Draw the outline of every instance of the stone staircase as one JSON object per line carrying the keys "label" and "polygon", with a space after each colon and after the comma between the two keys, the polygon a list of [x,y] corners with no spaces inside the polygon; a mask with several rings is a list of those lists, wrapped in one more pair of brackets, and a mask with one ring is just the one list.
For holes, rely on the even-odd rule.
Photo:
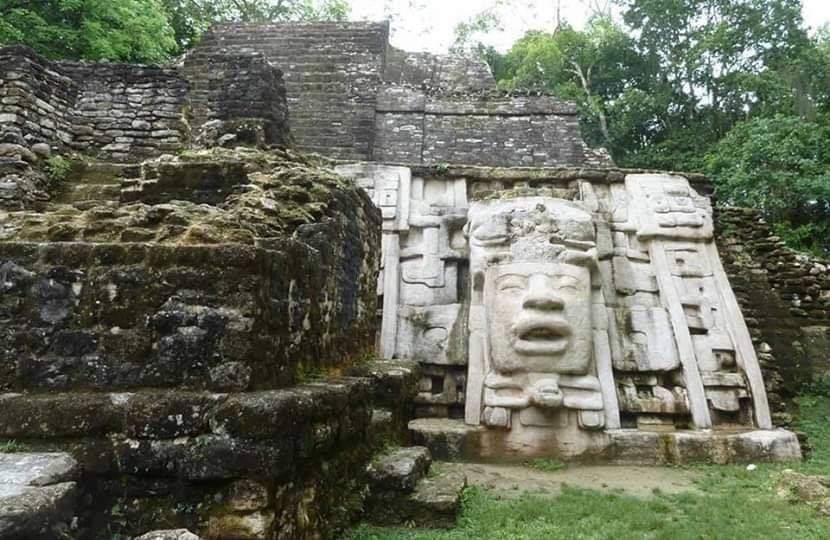
{"label": "stone staircase", "polygon": [[463,473],[442,470],[440,463],[433,466],[430,452],[426,447],[414,446],[393,449],[380,454],[367,468],[370,490],[365,509],[366,520],[377,526],[401,526],[432,528],[454,528],[460,507],[461,494],[466,485],[466,477]]}
{"label": "stone staircase", "polygon": [[141,176],[141,166],[136,164],[129,164],[106,162],[90,162],[76,162],[59,191],[50,204],[55,205],[69,205],[81,210],[86,210],[95,206],[116,206],[120,199],[122,179]]}

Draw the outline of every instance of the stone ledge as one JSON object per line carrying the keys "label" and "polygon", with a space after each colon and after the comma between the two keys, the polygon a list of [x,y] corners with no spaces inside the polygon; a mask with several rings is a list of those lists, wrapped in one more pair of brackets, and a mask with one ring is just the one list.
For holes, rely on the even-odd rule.
{"label": "stone ledge", "polygon": [[460,420],[440,419],[417,419],[408,424],[414,443],[428,447],[435,459],[463,461],[482,461],[519,462],[532,458],[566,459],[579,462],[625,465],[680,465],[696,463],[730,464],[756,462],[783,462],[800,460],[802,456],[796,434],[785,430],[697,431],[653,432],[633,430],[616,430],[597,434],[599,451],[591,451],[564,453],[552,445],[533,448],[512,445],[503,431],[491,430],[478,426],[468,426]]}

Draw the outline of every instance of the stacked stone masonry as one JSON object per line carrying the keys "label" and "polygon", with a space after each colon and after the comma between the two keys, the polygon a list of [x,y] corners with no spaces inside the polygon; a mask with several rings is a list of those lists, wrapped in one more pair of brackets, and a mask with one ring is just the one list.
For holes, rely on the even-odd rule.
{"label": "stacked stone masonry", "polygon": [[[216,144],[221,135],[237,134],[226,142],[263,146],[285,146],[290,143],[284,85],[281,72],[258,55],[216,55],[208,59],[196,54],[184,69],[102,63],[50,62],[40,57],[26,46],[0,48],[0,73],[4,82],[0,87],[0,124],[18,128],[28,143],[45,142],[65,152],[72,151],[118,161],[134,161],[182,150],[193,142],[208,145]],[[217,133],[202,134],[205,124],[212,120],[213,124],[206,127]],[[195,108],[192,123],[189,117],[191,105]]]}
{"label": "stacked stone masonry", "polygon": [[582,139],[575,106],[547,96],[531,95],[506,95],[491,91],[445,94],[404,87],[386,87],[379,93],[376,120],[376,136],[373,158],[378,161],[402,163],[450,164],[472,164],[502,167],[517,166],[547,166],[559,164],[602,166],[611,164],[609,158],[600,152],[589,149]]}
{"label": "stacked stone masonry", "polygon": [[388,35],[388,25],[384,23],[331,23],[293,24],[217,26],[205,35],[195,53],[209,55],[259,52],[285,73],[291,125],[298,149],[336,157],[368,159],[371,154],[374,124],[375,97],[381,78]]}
{"label": "stacked stone masonry", "polygon": [[366,490],[365,466],[381,445],[406,439],[405,424],[411,418],[418,373],[412,362],[373,362],[377,267],[380,248],[380,214],[365,193],[349,182],[290,153],[214,149],[135,165],[86,165],[77,169],[79,177],[41,211],[0,213],[0,351],[0,444],[12,441],[30,451],[68,451],[80,465],[74,519],[60,519],[74,526],[43,538],[112,538],[167,527],[185,527],[207,538],[307,538],[333,534],[359,515]]}
{"label": "stacked stone masonry", "polygon": [[[123,393],[102,392],[94,393],[7,394],[0,397],[0,440],[12,439],[28,448],[49,451],[57,449],[71,453],[80,465],[78,503],[73,509],[77,526],[60,538],[109,538],[118,534],[131,536],[162,527],[183,527],[199,533],[204,538],[291,539],[330,535],[348,525],[361,512],[367,481],[365,466],[381,445],[402,436],[417,372],[405,364],[379,364],[354,370],[359,377],[329,379],[279,390],[226,393],[148,390]],[[384,410],[393,412],[379,424]]]}
{"label": "stacked stone masonry", "polygon": [[718,211],[716,223],[718,228],[719,243],[730,280],[741,303],[746,320],[753,333],[768,383],[777,383],[769,401],[781,404],[795,393],[801,384],[808,382],[813,374],[830,368],[830,262],[794,252],[786,247],[783,241],[774,235],[756,209],[723,208]]}
{"label": "stacked stone masonry", "polygon": [[[190,84],[189,103],[190,128],[202,138],[194,142],[201,146],[245,144],[255,146],[290,146],[291,140],[288,119],[288,108],[282,71],[272,65],[260,53],[234,54],[211,53],[206,49],[200,48],[189,54],[184,61],[182,73]],[[228,140],[218,140],[224,135],[232,135]]]}
{"label": "stacked stone masonry", "polygon": [[24,46],[0,50],[0,71],[8,82],[0,91],[0,120],[19,127],[30,140],[115,160],[134,160],[173,152],[189,146],[288,145],[295,141],[298,149],[337,158],[431,164],[459,163],[497,166],[546,165],[600,166],[612,163],[605,153],[589,149],[581,138],[574,105],[538,93],[512,94],[497,92],[493,77],[484,61],[458,56],[403,52],[389,45],[389,23],[264,24],[260,25],[221,25],[208,32],[200,44],[187,55],[181,67],[164,68],[115,64],[90,64],[46,61]]}
{"label": "stacked stone masonry", "polygon": [[30,49],[20,46],[0,49],[0,72],[5,83],[0,86],[1,109],[0,120],[21,129],[26,136],[36,142],[45,142],[63,149],[96,154],[118,160],[137,159],[181,149],[187,136],[182,114],[187,92],[187,84],[174,69],[116,64],[87,64],[68,62],[50,62],[41,58]]}
{"label": "stacked stone masonry", "polygon": [[284,71],[293,133],[299,149],[338,158],[426,164],[456,163],[486,165],[609,165],[609,156],[589,149],[581,138],[574,106],[543,95],[513,95],[496,92],[495,80],[484,62],[460,56],[405,52],[388,45],[389,23],[349,23],[333,23],[218,26],[208,33],[193,54],[211,57],[219,54],[260,53]]}

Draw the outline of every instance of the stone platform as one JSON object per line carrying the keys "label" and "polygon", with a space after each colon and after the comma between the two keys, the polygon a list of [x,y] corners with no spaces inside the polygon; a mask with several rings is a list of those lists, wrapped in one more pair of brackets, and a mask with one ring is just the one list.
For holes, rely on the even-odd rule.
{"label": "stone platform", "polygon": [[428,447],[435,459],[462,461],[515,463],[529,459],[544,458],[591,463],[626,465],[682,465],[696,463],[732,464],[738,463],[798,461],[802,457],[796,434],[782,429],[770,430],[680,430],[669,432],[646,431],[631,429],[610,430],[598,433],[589,450],[570,445],[563,441],[539,439],[538,446],[522,445],[511,441],[510,432],[467,425],[461,420],[425,418],[411,421],[409,427],[414,443]]}

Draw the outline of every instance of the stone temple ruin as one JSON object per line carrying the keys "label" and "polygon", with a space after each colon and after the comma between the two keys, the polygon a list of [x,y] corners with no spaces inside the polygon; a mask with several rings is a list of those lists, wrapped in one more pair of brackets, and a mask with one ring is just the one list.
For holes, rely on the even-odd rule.
{"label": "stone temple ruin", "polygon": [[[808,357],[821,358],[830,344],[830,279],[822,262],[795,256],[773,237],[751,209],[713,209],[711,184],[700,175],[621,169],[581,140],[575,106],[536,92],[499,93],[485,64],[472,59],[400,51],[389,45],[385,22],[217,26],[175,67],[49,62],[23,46],[0,49],[0,442],[14,452],[0,454],[0,538],[104,538],[185,527],[205,538],[284,539],[334,537],[358,517],[384,523],[451,526],[465,479],[456,473],[427,474],[431,459],[514,462],[539,457],[612,464],[733,463],[800,459],[799,440],[786,427],[785,396]],[[57,175],[54,153],[72,159],[70,171]]]}

